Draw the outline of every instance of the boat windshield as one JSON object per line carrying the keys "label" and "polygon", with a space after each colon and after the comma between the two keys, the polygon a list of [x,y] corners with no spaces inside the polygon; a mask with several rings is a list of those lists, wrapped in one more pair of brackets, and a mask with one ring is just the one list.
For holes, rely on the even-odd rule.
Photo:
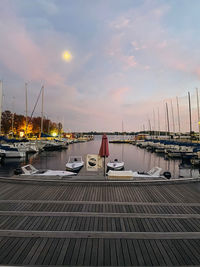
{"label": "boat windshield", "polygon": [[160,174],[162,170],[162,169],[158,167],[156,167],[152,168],[150,171],[146,172],[150,175],[160,175]]}
{"label": "boat windshield", "polygon": [[78,162],[76,163],[81,162],[82,162],[82,157],[80,156],[71,156],[70,155],[69,160],[68,162],[71,163]]}
{"label": "boat windshield", "polygon": [[29,174],[33,174],[37,172],[38,172],[38,170],[30,164],[28,165],[26,165],[22,167],[22,169],[23,173],[29,175]]}

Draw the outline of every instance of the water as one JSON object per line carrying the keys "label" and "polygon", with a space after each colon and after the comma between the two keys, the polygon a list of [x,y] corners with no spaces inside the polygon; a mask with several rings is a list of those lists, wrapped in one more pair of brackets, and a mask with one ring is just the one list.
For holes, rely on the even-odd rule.
{"label": "water", "polygon": [[[147,171],[155,166],[159,166],[165,171],[171,171],[172,177],[176,178],[181,176],[186,177],[199,177],[199,169],[191,168],[191,165],[183,164],[180,169],[181,160],[168,160],[161,156],[155,153],[153,153],[130,144],[115,144],[109,143],[109,149],[110,155],[107,161],[116,159],[125,161],[125,170],[142,171]],[[98,154],[100,148],[101,142],[101,136],[96,136],[95,140],[83,143],[79,143],[71,144],[67,150],[58,151],[50,152],[51,151],[45,152],[45,151],[40,154],[35,154],[29,158],[29,163],[39,169],[65,170],[65,164],[67,163],[69,156],[81,156],[86,163],[86,154]],[[13,174],[14,169],[21,165],[25,164],[24,160],[14,159],[10,159],[0,164],[0,174],[5,176]],[[108,136],[109,140],[118,139],[123,137],[117,136]],[[78,175],[87,174],[85,166]]]}

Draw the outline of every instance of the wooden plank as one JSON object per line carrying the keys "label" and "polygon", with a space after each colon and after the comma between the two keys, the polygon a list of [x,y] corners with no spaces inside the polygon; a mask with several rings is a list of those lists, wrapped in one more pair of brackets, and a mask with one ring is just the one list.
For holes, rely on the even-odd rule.
{"label": "wooden plank", "polygon": [[54,252],[58,244],[59,240],[60,239],[53,239],[53,240],[50,246],[48,251],[45,256],[44,261],[41,263],[44,265],[49,265],[54,255]]}
{"label": "wooden plank", "polygon": [[62,245],[62,247],[60,251],[59,257],[58,257],[56,265],[63,265],[66,253],[69,246],[70,240],[71,239],[60,239],[64,241]]}
{"label": "wooden plank", "polygon": [[9,252],[10,251],[11,251],[14,246],[15,246],[19,239],[9,238],[11,239],[7,239],[6,243],[4,244],[3,248],[1,248],[0,258],[0,262],[4,259],[5,255],[6,257]]}
{"label": "wooden plank", "polygon": [[63,263],[65,265],[69,265],[71,264],[71,260],[75,245],[75,243],[78,241],[75,239],[70,239],[69,242],[69,244],[66,251],[65,256]]}
{"label": "wooden plank", "polygon": [[83,266],[84,262],[85,254],[86,249],[87,239],[80,239],[81,242],[80,245],[81,250],[80,248],[79,253],[77,257],[77,266]]}
{"label": "wooden plank", "polygon": [[[24,203],[37,204],[35,203],[44,204],[68,204],[66,205],[73,204],[73,205],[80,204],[86,204],[84,205],[90,204],[94,205],[99,204],[103,204],[101,205],[108,204],[108,202],[106,201],[94,201],[88,200],[90,201],[79,200],[81,201],[73,200],[52,200],[32,199],[33,200],[25,199],[0,199],[0,203],[4,203],[3,207],[7,207],[4,205],[8,204],[6,205],[13,203],[20,204],[20,205]],[[154,207],[159,206],[176,207],[180,207],[181,209],[184,207],[189,207],[196,208],[200,207],[200,202],[151,202],[152,201],[146,202],[140,202],[134,201],[136,202],[131,201],[127,202],[128,201],[109,201],[109,206],[113,205],[126,206],[124,205],[131,206],[137,206]],[[14,209],[16,209],[16,206],[13,206]],[[197,213],[200,211],[198,210],[195,212]],[[199,198],[195,199],[198,200],[198,199]]]}
{"label": "wooden plank", "polygon": [[31,259],[29,263],[31,264],[29,265],[34,265],[36,264],[38,259],[41,254],[43,254],[43,250],[47,243],[48,239],[49,238],[43,238],[40,243],[34,254],[34,255]]}
{"label": "wooden plank", "polygon": [[77,264],[78,257],[79,253],[82,248],[80,247],[81,245],[81,239],[77,239],[75,242],[75,244],[72,254],[71,258],[70,265],[76,266]]}
{"label": "wooden plank", "polygon": [[108,232],[80,231],[35,231],[13,230],[0,230],[0,236],[15,237],[39,237],[60,238],[125,238],[130,239],[134,238],[135,239],[168,239],[200,239],[200,232]]}
{"label": "wooden plank", "polygon": [[92,266],[96,266],[98,262],[98,239],[93,239],[91,254],[91,258],[90,265]]}
{"label": "wooden plank", "polygon": [[41,242],[41,239],[40,238],[36,238],[34,243],[27,255],[23,262],[23,265],[27,265],[32,261],[30,260],[34,257],[35,253],[37,250]]}
{"label": "wooden plank", "polygon": [[23,240],[18,238],[16,238],[13,242],[12,244],[7,251],[7,256],[5,253],[4,256],[5,254],[4,258],[1,259],[0,262],[6,264],[10,262],[10,258],[11,260],[15,255],[17,250],[17,253],[19,249],[23,242]]}
{"label": "wooden plank", "polygon": [[84,261],[83,265],[88,266],[90,265],[92,255],[91,255],[93,244],[93,240],[91,239],[87,239],[86,249],[85,252]]}
{"label": "wooden plank", "polygon": [[141,265],[144,266],[145,264],[144,257],[143,259],[143,254],[141,250],[139,245],[138,240],[132,240],[133,248],[134,246],[135,253],[137,257],[137,261],[139,264],[137,265]]}

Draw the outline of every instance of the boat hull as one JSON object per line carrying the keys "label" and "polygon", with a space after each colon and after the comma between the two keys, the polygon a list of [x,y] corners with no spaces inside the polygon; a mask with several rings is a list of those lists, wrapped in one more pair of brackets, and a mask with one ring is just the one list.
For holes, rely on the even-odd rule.
{"label": "boat hull", "polygon": [[124,162],[116,163],[109,162],[111,163],[107,163],[107,168],[110,170],[123,170],[124,168]]}
{"label": "boat hull", "polygon": [[74,172],[72,171],[76,172],[80,170],[84,165],[84,163],[75,164],[73,163],[67,163],[66,166],[66,170],[70,171]]}

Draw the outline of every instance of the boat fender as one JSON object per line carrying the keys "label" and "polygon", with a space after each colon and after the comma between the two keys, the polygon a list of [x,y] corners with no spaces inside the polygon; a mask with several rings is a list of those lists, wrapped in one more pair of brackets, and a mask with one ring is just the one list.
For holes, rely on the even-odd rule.
{"label": "boat fender", "polygon": [[15,169],[14,172],[15,175],[19,175],[23,173],[21,167],[19,167]]}
{"label": "boat fender", "polygon": [[168,179],[172,178],[171,177],[171,173],[167,171],[163,173],[163,176]]}

